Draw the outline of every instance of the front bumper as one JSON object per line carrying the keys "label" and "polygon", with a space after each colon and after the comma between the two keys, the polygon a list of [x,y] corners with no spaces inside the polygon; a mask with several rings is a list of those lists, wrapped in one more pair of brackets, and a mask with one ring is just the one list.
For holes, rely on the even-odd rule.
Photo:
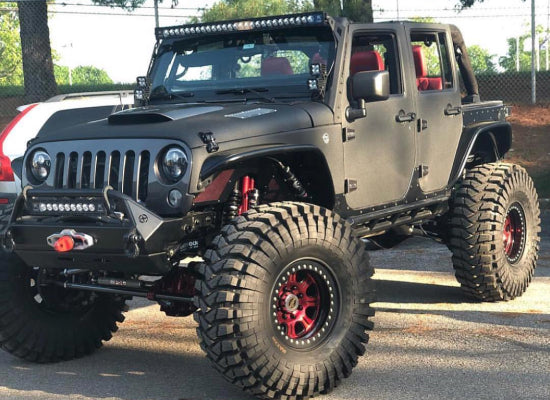
{"label": "front bumper", "polygon": [[[24,191],[17,199],[10,219],[2,234],[2,244],[7,249],[13,251],[29,265],[47,268],[75,268],[123,272],[133,274],[163,274],[169,271],[176,260],[184,254],[191,254],[199,248],[202,239],[215,225],[215,216],[211,213],[189,213],[183,218],[161,218],[131,198],[112,189],[98,190],[50,190],[40,191],[31,189]],[[93,237],[93,245],[84,249],[65,252],[56,252],[48,243],[47,238],[69,228]],[[101,211],[88,215],[73,213],[58,213],[46,212],[42,215],[37,209],[36,202],[52,201],[69,204],[78,201],[86,201],[97,204],[102,204]]]}

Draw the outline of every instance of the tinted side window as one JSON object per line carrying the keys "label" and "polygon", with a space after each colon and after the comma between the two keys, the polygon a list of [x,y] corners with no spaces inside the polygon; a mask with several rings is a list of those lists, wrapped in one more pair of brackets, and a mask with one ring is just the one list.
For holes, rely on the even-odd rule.
{"label": "tinted side window", "polygon": [[419,91],[438,90],[448,89],[453,87],[452,71],[446,39],[445,33],[411,33],[412,52],[414,61],[416,76],[416,83]]}
{"label": "tinted side window", "polygon": [[382,34],[360,33],[354,36],[352,44],[352,52],[350,64],[350,75],[363,71],[377,71],[388,70],[390,78],[390,94],[399,94],[403,93],[401,79],[401,75],[396,48],[395,37],[391,34]]}
{"label": "tinted side window", "polygon": [[445,33],[439,33],[438,35],[440,51],[441,56],[443,73],[444,79],[444,88],[453,88],[453,76],[451,60],[451,54],[448,47],[447,40]]}

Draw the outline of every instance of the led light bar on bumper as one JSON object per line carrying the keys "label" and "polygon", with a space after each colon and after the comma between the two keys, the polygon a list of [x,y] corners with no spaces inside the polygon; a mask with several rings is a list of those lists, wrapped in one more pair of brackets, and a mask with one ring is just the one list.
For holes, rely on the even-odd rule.
{"label": "led light bar on bumper", "polygon": [[87,215],[94,215],[103,214],[105,210],[102,198],[77,198],[63,197],[55,198],[33,197],[28,199],[27,206],[27,211],[32,215],[45,215],[43,216],[56,215],[78,216]]}
{"label": "led light bar on bumper", "polygon": [[326,14],[322,12],[307,13],[258,18],[253,18],[238,20],[225,21],[217,23],[208,23],[187,25],[158,28],[155,29],[156,38],[160,39],[173,37],[182,38],[212,34],[232,32],[274,29],[305,26],[318,26],[327,24]]}

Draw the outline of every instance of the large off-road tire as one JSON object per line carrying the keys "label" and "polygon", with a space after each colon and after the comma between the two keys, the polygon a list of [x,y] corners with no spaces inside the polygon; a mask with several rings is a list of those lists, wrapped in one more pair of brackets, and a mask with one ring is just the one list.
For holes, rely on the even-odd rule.
{"label": "large off-road tire", "polygon": [[368,336],[366,330],[372,329],[373,323],[367,319],[375,314],[370,305],[375,295],[371,279],[374,270],[369,264],[363,243],[352,236],[350,225],[328,210],[312,205],[297,203],[274,203],[259,208],[232,220],[213,241],[212,249],[207,251],[196,288],[199,293],[196,299],[197,311],[194,317],[200,325],[197,329],[201,345],[214,365],[226,379],[254,395],[264,398],[289,399],[305,399],[316,394],[329,392],[344,378],[350,375],[360,355],[364,354]]}
{"label": "large off-road tire", "polygon": [[18,357],[29,361],[45,363],[71,359],[87,355],[102,346],[102,342],[110,340],[113,332],[117,330],[117,322],[123,322],[124,318],[122,312],[126,310],[125,301],[121,298],[103,294],[94,294],[89,292],[69,291],[62,288],[50,286],[41,286],[41,276],[45,271],[38,268],[30,268],[14,254],[0,252],[0,348]]}
{"label": "large off-road tire", "polygon": [[452,258],[457,278],[465,292],[478,300],[489,301],[510,300],[524,293],[532,279],[539,251],[540,215],[537,194],[530,177],[522,167],[510,163],[496,162],[475,167],[467,172],[451,202],[449,247],[453,254]]}

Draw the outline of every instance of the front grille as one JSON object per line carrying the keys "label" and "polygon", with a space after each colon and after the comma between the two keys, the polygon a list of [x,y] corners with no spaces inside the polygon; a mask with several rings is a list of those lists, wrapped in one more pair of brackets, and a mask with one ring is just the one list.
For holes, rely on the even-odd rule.
{"label": "front grille", "polygon": [[131,150],[121,151],[117,150],[109,151],[99,150],[101,151],[86,151],[82,152],[72,151],[68,153],[59,151],[55,156],[54,187],[58,189],[102,189],[108,186],[133,198],[140,201],[145,201],[147,196],[150,164],[151,157],[148,150],[138,151]]}
{"label": "front grille", "polygon": [[[191,171],[190,166],[179,182],[166,182],[158,171],[158,160],[168,148],[177,146],[186,151],[187,146],[179,141],[161,138],[152,138],[134,139],[108,138],[100,140],[89,139],[38,143],[27,150],[23,168],[23,187],[29,186],[43,191],[47,189],[72,191],[102,189],[108,186],[125,194],[161,216],[178,215],[188,210],[172,208],[167,201],[170,191],[176,188],[183,193],[187,194]],[[28,157],[38,149],[45,151],[50,155],[52,162],[50,173],[46,181],[38,185],[28,169],[29,164]],[[185,207],[190,206],[190,196]],[[190,161],[191,155],[187,153]],[[193,165],[191,160],[189,166]]]}

